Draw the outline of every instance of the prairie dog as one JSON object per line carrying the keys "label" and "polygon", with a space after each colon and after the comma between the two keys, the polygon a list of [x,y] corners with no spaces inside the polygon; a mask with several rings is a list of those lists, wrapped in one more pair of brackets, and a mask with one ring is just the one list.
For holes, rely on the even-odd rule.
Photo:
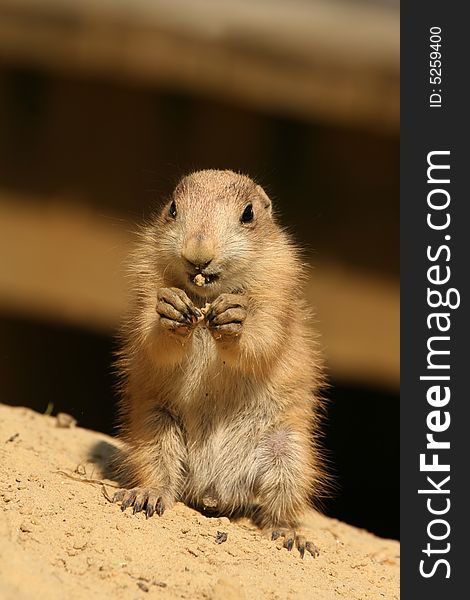
{"label": "prairie dog", "polygon": [[177,501],[224,516],[249,515],[257,525],[273,532],[273,538],[282,535],[289,550],[295,542],[302,556],[307,548],[313,555],[317,551],[296,529],[301,515],[323,488],[323,477],[317,444],[321,402],[318,394],[323,381],[320,354],[308,324],[309,314],[302,292],[304,276],[298,250],[273,217],[271,202],[265,192],[248,177],[229,171],[205,170],[190,174],[181,180],[166,204],[143,230],[139,245],[130,262],[134,291],[132,305],[121,332],[122,343],[118,363],[122,385],[120,411],[121,435],[127,446],[127,453],[119,468],[124,488],[114,496],[124,510],[132,505],[134,512],[145,511],[146,515],[160,514]]}

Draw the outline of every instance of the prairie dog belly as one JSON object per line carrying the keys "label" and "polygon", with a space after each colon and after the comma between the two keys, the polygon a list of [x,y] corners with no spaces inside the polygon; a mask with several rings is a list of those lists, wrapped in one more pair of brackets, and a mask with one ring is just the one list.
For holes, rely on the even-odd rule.
{"label": "prairie dog belly", "polygon": [[205,439],[198,439],[188,444],[188,460],[187,483],[185,487],[185,495],[187,500],[195,504],[203,505],[205,498],[209,497],[215,501],[218,509],[229,509],[233,507],[246,506],[254,501],[256,494],[256,455],[260,434],[247,429],[247,425],[240,419],[230,423],[206,424],[206,434]]}
{"label": "prairie dog belly", "polygon": [[263,395],[261,387],[246,376],[242,376],[218,359],[211,350],[213,340],[206,328],[200,327],[194,333],[191,350],[181,365],[181,369],[171,381],[174,408],[183,426],[187,448],[186,480],[182,499],[195,504],[203,505],[203,499],[209,496],[225,507],[240,505],[252,501],[255,483],[254,463],[257,444],[261,434],[258,430],[259,425],[253,417],[258,396]]}

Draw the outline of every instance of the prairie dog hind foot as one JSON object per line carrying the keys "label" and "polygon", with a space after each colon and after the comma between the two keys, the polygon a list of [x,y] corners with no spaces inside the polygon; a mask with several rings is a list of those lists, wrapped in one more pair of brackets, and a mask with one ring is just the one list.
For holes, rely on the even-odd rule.
{"label": "prairie dog hind foot", "polygon": [[133,507],[133,514],[143,511],[148,519],[156,513],[161,516],[167,507],[161,495],[155,488],[133,488],[131,489],[121,489],[116,492],[111,500],[115,503],[121,503],[121,510],[124,511],[129,507]]}
{"label": "prairie dog hind foot", "polygon": [[284,538],[283,546],[288,550],[291,551],[294,546],[297,548],[302,559],[303,559],[306,550],[311,554],[313,558],[317,558],[319,555],[319,548],[312,542],[307,540],[306,536],[300,532],[287,528],[277,528],[272,531],[271,539],[274,541],[280,538]]}

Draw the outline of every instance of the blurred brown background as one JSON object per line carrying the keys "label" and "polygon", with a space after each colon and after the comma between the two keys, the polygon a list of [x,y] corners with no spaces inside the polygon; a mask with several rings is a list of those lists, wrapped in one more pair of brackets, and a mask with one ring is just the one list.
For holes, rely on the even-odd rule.
{"label": "blurred brown background", "polygon": [[1,402],[72,413],[81,425],[112,432],[115,417],[112,368],[113,334],[127,303],[122,262],[130,248],[135,227],[169,191],[181,174],[196,168],[228,168],[245,172],[257,179],[274,199],[282,219],[306,251],[312,266],[308,291],[322,335],[332,387],[326,442],[338,484],[336,495],[324,504],[328,513],[384,535],[398,537],[399,236],[399,14],[396,0],[172,0],[0,0],[0,376]]}

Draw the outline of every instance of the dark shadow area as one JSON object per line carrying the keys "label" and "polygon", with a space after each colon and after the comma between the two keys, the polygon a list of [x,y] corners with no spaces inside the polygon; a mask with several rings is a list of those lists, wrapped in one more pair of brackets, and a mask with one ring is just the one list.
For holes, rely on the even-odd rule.
{"label": "dark shadow area", "polygon": [[115,381],[112,374],[112,354],[115,346],[112,338],[76,328],[17,318],[8,318],[3,315],[0,319],[0,379],[1,401],[7,404],[26,406],[44,414],[50,404],[53,414],[67,412],[76,418],[79,426],[113,434],[116,412],[113,388]]}
{"label": "dark shadow area", "polygon": [[324,444],[328,451],[332,467],[332,474],[338,489],[324,504],[328,515],[369,530],[383,537],[399,539],[399,395],[360,387],[352,387],[333,383],[329,393],[330,401],[328,409],[328,417],[325,424],[325,439]]}
{"label": "dark shadow area", "polygon": [[118,465],[124,452],[116,445],[111,444],[103,440],[98,440],[91,449],[88,456],[88,460],[96,465],[99,469],[100,475],[102,478],[116,481],[117,485],[121,485],[118,478],[116,465]]}
{"label": "dark shadow area", "polygon": [[[108,336],[93,334],[81,329],[34,321],[3,317],[0,321],[0,377],[1,401],[7,404],[28,406],[39,412],[45,412],[49,403],[53,404],[53,413],[66,412],[75,417],[80,426],[111,434],[115,434],[116,414],[116,398],[112,368],[113,339]],[[328,452],[337,489],[333,496],[323,501],[322,505],[328,515],[369,530],[381,536],[395,538],[399,537],[399,408],[398,395],[360,387],[349,387],[332,381],[328,396],[330,400],[325,428],[324,444]],[[112,479],[116,478],[112,468],[113,461],[119,461],[117,448],[101,441],[92,452],[90,459],[102,469],[103,476]]]}

